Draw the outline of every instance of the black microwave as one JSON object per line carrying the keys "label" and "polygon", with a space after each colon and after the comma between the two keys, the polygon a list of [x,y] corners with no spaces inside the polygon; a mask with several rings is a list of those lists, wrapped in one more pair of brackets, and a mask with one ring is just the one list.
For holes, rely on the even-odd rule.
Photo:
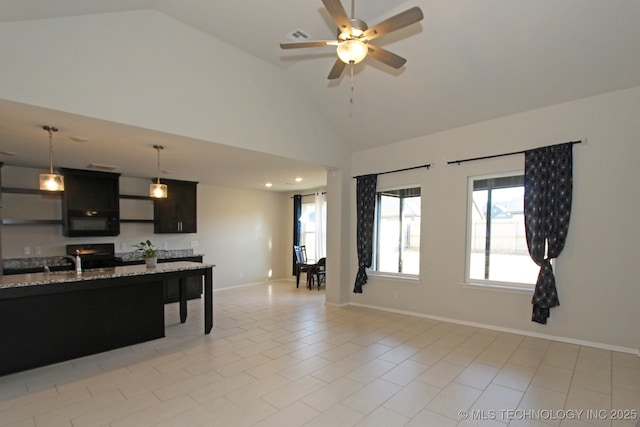
{"label": "black microwave", "polygon": [[63,231],[64,235],[70,237],[93,236],[115,236],[120,234],[120,225],[117,211],[113,210],[66,210],[65,217],[63,223]]}

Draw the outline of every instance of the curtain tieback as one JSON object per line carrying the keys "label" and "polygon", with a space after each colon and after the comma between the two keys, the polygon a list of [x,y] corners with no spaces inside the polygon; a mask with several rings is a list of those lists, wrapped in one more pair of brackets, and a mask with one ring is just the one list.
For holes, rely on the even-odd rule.
{"label": "curtain tieback", "polygon": [[366,267],[360,265],[357,273],[354,290],[354,293],[362,293],[362,285],[366,284],[368,279],[366,272]]}

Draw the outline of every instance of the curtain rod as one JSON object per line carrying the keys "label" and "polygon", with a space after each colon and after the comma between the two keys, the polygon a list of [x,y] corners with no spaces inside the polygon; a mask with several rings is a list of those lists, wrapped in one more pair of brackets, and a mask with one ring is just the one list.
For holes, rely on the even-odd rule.
{"label": "curtain rod", "polygon": [[[520,154],[524,154],[527,150],[518,151],[493,155],[457,160],[447,162],[447,165],[455,164],[459,164],[472,161],[488,159],[500,157],[513,155]],[[586,139],[582,140],[568,142],[572,145],[582,143],[586,143]],[[556,145],[561,145],[560,143]]]}
{"label": "curtain rod", "polygon": [[[313,196],[317,194],[318,193],[312,193],[308,194],[301,195],[299,196],[304,197]],[[321,192],[321,194],[328,194],[326,193],[328,192],[325,191]],[[293,198],[295,196],[292,196],[289,198]]]}
{"label": "curtain rod", "polygon": [[[385,174],[401,172],[411,170],[422,168],[426,168],[428,169],[433,165],[429,164],[425,164],[423,165],[415,166],[406,168],[388,171],[382,172],[375,174],[376,175],[381,175]],[[365,175],[360,175],[352,177],[355,179],[364,176],[371,175],[373,174],[363,174]]]}

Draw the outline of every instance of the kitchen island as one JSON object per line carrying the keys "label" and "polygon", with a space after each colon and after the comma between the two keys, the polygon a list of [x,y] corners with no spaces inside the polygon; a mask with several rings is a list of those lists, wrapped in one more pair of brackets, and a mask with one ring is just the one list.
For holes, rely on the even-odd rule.
{"label": "kitchen island", "polygon": [[159,338],[164,337],[164,286],[166,281],[178,279],[180,284],[180,322],[185,323],[187,316],[186,279],[196,276],[203,278],[204,290],[204,333],[209,334],[213,325],[212,296],[212,265],[190,262],[158,264],[155,268],[137,265],[87,270],[79,274],[73,271],[21,274],[0,277],[0,361],[0,375],[55,363]]}

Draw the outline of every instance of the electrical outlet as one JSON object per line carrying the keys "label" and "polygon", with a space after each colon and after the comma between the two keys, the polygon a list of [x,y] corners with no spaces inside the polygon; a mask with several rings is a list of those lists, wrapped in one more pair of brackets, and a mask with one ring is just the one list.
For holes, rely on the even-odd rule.
{"label": "electrical outlet", "polygon": [[120,250],[122,251],[126,251],[127,249],[127,244],[125,242],[121,242],[120,245]]}
{"label": "electrical outlet", "polygon": [[198,247],[199,243],[197,240],[192,240],[191,243],[191,247],[194,248]]}
{"label": "electrical outlet", "polygon": [[35,249],[35,254],[38,255],[42,255],[42,247],[40,246],[36,246]]}
{"label": "electrical outlet", "polygon": [[393,292],[393,296],[395,300],[396,299],[398,298],[398,292],[397,290]]}
{"label": "electrical outlet", "polygon": [[167,250],[168,248],[168,242],[164,241],[166,242],[163,242],[163,249]]}
{"label": "electrical outlet", "polygon": [[25,255],[30,255],[31,253],[31,248],[29,246],[25,246],[23,249],[24,256]]}

